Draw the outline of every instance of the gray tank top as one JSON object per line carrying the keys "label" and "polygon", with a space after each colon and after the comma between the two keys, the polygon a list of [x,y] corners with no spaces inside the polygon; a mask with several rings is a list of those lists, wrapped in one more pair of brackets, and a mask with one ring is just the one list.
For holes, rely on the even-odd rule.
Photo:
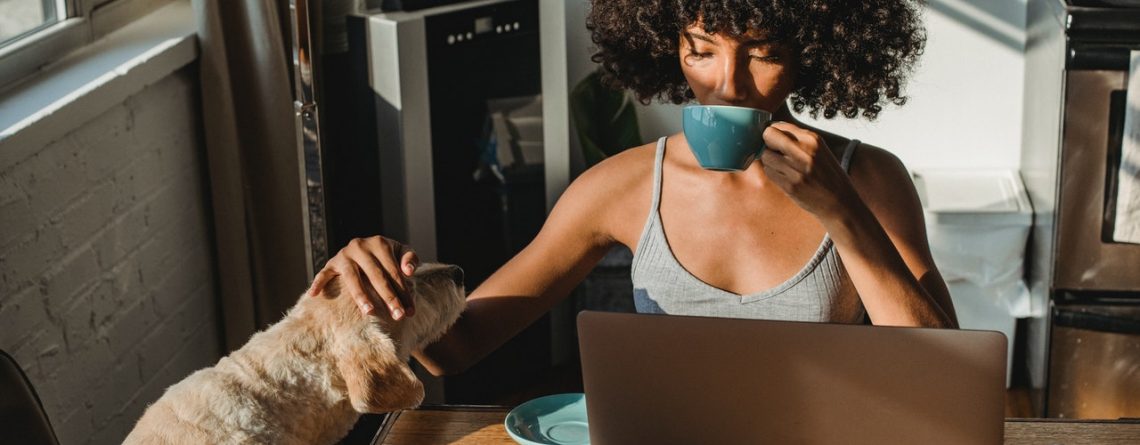
{"label": "gray tank top", "polygon": [[[740,318],[846,323],[860,323],[864,314],[864,308],[829,236],[825,235],[813,257],[797,274],[773,288],[745,295],[739,295],[705,283],[683,267],[673,254],[666,238],[659,213],[663,163],[667,139],[662,136],[657,146],[651,209],[633,258],[631,268],[635,307],[638,312]],[[859,142],[853,139],[844,150],[841,162],[843,168],[848,171],[851,158]]]}

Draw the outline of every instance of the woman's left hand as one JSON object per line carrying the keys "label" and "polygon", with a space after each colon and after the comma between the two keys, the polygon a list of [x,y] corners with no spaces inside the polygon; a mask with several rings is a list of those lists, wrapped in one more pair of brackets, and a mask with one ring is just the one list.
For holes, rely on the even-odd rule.
{"label": "woman's left hand", "polygon": [[773,122],[765,131],[763,135],[766,146],[760,158],[764,170],[769,179],[788,195],[797,205],[821,219],[838,217],[844,206],[856,193],[846,173],[822,137],[816,133],[786,122]]}

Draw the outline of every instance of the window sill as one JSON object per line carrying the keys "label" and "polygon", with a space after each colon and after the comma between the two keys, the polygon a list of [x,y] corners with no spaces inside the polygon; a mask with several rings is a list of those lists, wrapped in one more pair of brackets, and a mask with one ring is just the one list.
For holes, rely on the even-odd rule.
{"label": "window sill", "polygon": [[43,70],[0,93],[0,171],[24,159],[46,144],[66,134],[134,94],[194,61],[198,55],[194,15],[189,0],[179,0],[135,21],[47,67]]}

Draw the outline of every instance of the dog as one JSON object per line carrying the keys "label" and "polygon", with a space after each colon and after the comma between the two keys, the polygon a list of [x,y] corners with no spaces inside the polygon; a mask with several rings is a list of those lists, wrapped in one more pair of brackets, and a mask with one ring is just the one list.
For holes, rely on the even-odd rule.
{"label": "dog", "polygon": [[455,266],[428,263],[420,266],[408,281],[416,307],[415,315],[395,322],[384,309],[373,315],[362,314],[336,278],[316,297],[303,296],[282,320],[252,337],[245,346],[223,358],[214,367],[202,369],[168,388],[162,397],[147,409],[123,444],[332,444],[347,434],[362,413],[381,413],[418,407],[424,397],[424,388],[407,364],[411,353],[439,338],[457,320],[466,303],[461,270]]}

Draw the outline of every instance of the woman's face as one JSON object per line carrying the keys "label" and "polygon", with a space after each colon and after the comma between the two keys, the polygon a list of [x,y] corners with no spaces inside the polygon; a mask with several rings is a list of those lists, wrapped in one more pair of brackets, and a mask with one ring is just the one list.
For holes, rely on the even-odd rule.
{"label": "woman's face", "polygon": [[791,52],[786,46],[765,40],[762,33],[756,32],[737,38],[716,34],[707,34],[698,23],[687,28],[681,35],[680,50],[681,69],[698,102],[707,105],[727,105],[742,106],[762,109],[775,113],[782,107],[794,87],[796,67]]}

